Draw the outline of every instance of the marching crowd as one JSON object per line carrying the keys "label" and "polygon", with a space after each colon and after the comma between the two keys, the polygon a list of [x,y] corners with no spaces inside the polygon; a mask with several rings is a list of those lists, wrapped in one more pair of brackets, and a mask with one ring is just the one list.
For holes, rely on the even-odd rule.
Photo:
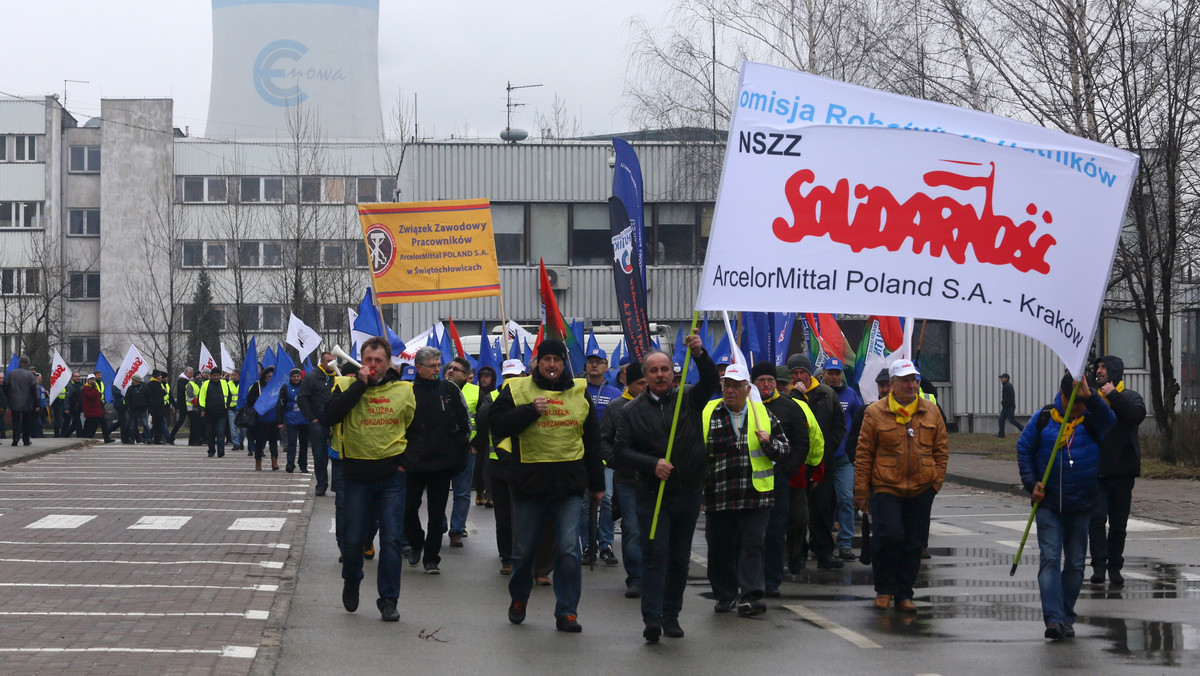
{"label": "marching crowd", "polygon": [[[206,445],[208,456],[224,457],[226,445],[254,456],[258,471],[269,449],[273,471],[279,469],[279,444],[285,444],[286,470],[316,473],[316,495],[335,491],[335,534],[341,555],[344,608],[358,610],[364,558],[374,558],[378,536],[377,606],[384,621],[397,621],[402,564],[440,575],[443,533],[452,547],[463,547],[470,501],[493,508],[500,573],[508,577],[510,623],[524,622],[533,585],[553,585],[557,630],[578,633],[583,564],[624,565],[626,597],[640,600],[644,640],[685,636],[680,622],[695,527],[703,512],[714,611],[753,618],[768,611],[765,601],[813,560],[818,569],[839,569],[852,559],[856,520],[864,527],[862,561],[872,566],[877,608],[915,614],[914,587],[927,546],[932,505],[945,477],[949,453],[946,424],[915,363],[899,359],[875,377],[878,399],[869,406],[847,382],[841,362],[829,358],[816,370],[806,355],[792,355],[785,365],[715,363],[698,336],[689,334],[684,343],[699,376],[692,386],[681,383],[684,367],[657,349],[619,366],[615,387],[603,349],[586,354],[585,378],[573,379],[566,345],[552,338],[541,341],[528,365],[508,359],[499,373],[425,346],[416,351],[412,365],[396,370],[389,341],[375,337],[361,345],[361,362],[338,366],[328,351],[308,373],[293,369],[276,406],[259,416],[253,407],[274,372],[268,366],[238,409],[239,375],[187,370],[173,383],[158,369],[112,398],[123,443],[172,444],[184,421],[190,421],[189,445]],[[1083,582],[1085,550],[1090,540],[1094,583],[1121,586],[1125,533],[1134,479],[1141,471],[1137,429],[1146,412],[1140,395],[1124,387],[1122,360],[1110,355],[1097,360],[1092,384],[1065,376],[1053,402],[1025,424],[1017,444],[1020,478],[1038,506],[1039,581],[1047,639],[1074,637],[1074,605]],[[100,375],[76,375],[59,398],[49,403],[40,377],[23,357],[0,390],[13,414],[14,446],[50,425],[55,436],[102,434],[111,442]],[[620,557],[613,551],[617,520],[621,525]]]}

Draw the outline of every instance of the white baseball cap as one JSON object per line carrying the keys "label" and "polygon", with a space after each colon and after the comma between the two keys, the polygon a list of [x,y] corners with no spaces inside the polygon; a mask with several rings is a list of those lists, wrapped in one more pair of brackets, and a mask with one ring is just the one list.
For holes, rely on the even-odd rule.
{"label": "white baseball cap", "polygon": [[738,364],[731,364],[726,369],[721,379],[733,380],[737,381],[750,382],[746,370],[745,366]]}
{"label": "white baseball cap", "polygon": [[525,373],[525,368],[521,361],[516,359],[510,359],[504,361],[502,365],[502,376],[506,376],[519,375]]}
{"label": "white baseball cap", "polygon": [[889,368],[889,377],[893,378],[897,377],[901,377],[909,375],[920,375],[914,363],[911,360],[903,359],[892,363]]}

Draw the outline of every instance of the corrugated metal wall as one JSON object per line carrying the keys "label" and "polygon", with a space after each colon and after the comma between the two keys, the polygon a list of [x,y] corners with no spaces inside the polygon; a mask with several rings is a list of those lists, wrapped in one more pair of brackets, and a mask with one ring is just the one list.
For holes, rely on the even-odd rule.
{"label": "corrugated metal wall", "polygon": [[[288,160],[289,146],[285,143],[255,142],[251,143],[188,138],[176,140],[174,144],[174,169],[176,175],[194,176],[201,175],[277,175],[290,172],[279,167]],[[388,151],[379,143],[330,142],[319,146],[315,151],[307,147],[301,152],[305,161],[311,163],[311,174],[334,176],[390,176],[395,174],[394,160],[389,159]],[[394,150],[392,156],[398,155],[398,150]]]}
{"label": "corrugated metal wall", "polygon": [[[7,134],[28,134],[43,135],[47,133],[46,104],[44,99],[30,99],[0,98],[0,133]],[[39,156],[42,149],[39,147]]]}

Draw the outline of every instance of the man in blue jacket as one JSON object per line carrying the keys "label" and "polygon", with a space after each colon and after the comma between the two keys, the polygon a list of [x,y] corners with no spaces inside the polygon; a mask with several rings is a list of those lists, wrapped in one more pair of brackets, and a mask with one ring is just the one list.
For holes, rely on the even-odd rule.
{"label": "man in blue jacket", "polygon": [[[1076,383],[1069,374],[1063,377],[1053,405],[1030,419],[1023,430],[1017,444],[1019,469],[1023,485],[1039,506],[1036,513],[1037,533],[1040,555],[1038,580],[1045,626],[1045,637],[1055,641],[1074,636],[1075,604],[1082,586],[1089,525],[1097,494],[1097,473],[1100,455],[1099,442],[1116,421],[1113,411],[1101,396],[1090,391],[1085,379],[1079,382],[1075,402],[1064,417],[1064,408]],[[1067,428],[1047,481],[1041,483],[1059,432],[1063,425]]]}
{"label": "man in blue jacket", "polygon": [[277,416],[286,432],[286,472],[293,473],[297,465],[297,450],[299,449],[298,465],[302,473],[308,473],[309,419],[305,417],[298,400],[304,375],[300,368],[293,368],[289,374],[289,380],[282,389],[280,393]]}

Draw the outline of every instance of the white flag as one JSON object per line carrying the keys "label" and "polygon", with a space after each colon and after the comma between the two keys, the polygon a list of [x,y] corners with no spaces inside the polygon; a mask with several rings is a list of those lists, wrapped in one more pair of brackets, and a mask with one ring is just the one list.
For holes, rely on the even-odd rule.
{"label": "white flag", "polygon": [[221,368],[224,373],[232,373],[236,371],[236,365],[231,355],[222,341],[220,344]]}
{"label": "white flag", "polygon": [[55,350],[52,361],[49,388],[49,400],[52,401],[64,390],[67,384],[71,379],[72,373],[67,363],[63,359],[57,350]]}
{"label": "white flag", "polygon": [[114,386],[124,395],[134,375],[143,376],[151,370],[138,350],[131,344],[114,378]]}
{"label": "white flag", "polygon": [[399,356],[399,361],[403,363],[413,363],[414,354],[419,348],[427,346],[438,347],[440,335],[444,332],[444,325],[439,321],[434,324],[431,328],[406,341],[405,342],[405,349]]}
{"label": "white flag", "polygon": [[318,348],[321,342],[321,338],[317,332],[306,325],[297,317],[293,313],[289,313],[289,319],[286,342],[297,350],[299,357],[299,363],[303,362],[309,354]]}
{"label": "white flag", "polygon": [[210,371],[217,368],[216,362],[207,347],[201,342],[200,347],[199,372],[203,373],[206,369]]}
{"label": "white flag", "polygon": [[532,344],[536,341],[536,336],[523,328],[513,320],[509,320],[506,325],[509,343],[523,344],[527,341]]}

